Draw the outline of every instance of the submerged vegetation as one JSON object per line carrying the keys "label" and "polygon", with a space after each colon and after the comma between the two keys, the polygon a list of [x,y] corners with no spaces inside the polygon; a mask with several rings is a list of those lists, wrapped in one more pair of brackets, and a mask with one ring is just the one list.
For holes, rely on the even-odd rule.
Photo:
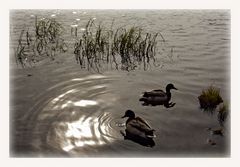
{"label": "submerged vegetation", "polygon": [[201,108],[205,110],[212,110],[216,108],[217,106],[218,105],[223,102],[222,97],[220,95],[220,90],[212,86],[211,86],[207,89],[202,91],[202,94],[198,97],[200,105]]}
{"label": "submerged vegetation", "polygon": [[23,68],[27,66],[28,65],[32,66],[33,63],[35,63],[45,57],[49,57],[53,60],[57,52],[66,52],[68,48],[68,47],[63,38],[62,39],[62,34],[64,30],[64,29],[59,22],[58,22],[54,19],[49,19],[45,18],[38,20],[37,16],[35,18],[35,24],[34,29],[30,31],[29,29],[25,30],[24,28],[21,32],[18,41],[18,45],[16,49],[15,50],[15,56],[17,63],[20,63]]}

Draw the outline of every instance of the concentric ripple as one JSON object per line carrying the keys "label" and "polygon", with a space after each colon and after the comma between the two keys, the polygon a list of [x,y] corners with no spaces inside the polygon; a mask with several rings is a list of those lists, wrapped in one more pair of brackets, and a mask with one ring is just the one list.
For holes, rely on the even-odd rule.
{"label": "concentric ripple", "polygon": [[[74,153],[88,150],[89,149],[96,148],[111,143],[120,138],[119,129],[120,127],[116,126],[117,116],[110,110],[119,97],[108,87],[110,82],[114,81],[114,77],[108,77],[101,75],[92,75],[82,78],[75,78],[69,81],[61,83],[50,88],[44,96],[42,96],[40,100],[33,109],[34,110],[38,109],[37,115],[33,121],[34,127],[33,132],[34,146],[41,150],[42,146],[47,144],[49,147],[69,153]],[[53,97],[52,94],[56,94]]]}

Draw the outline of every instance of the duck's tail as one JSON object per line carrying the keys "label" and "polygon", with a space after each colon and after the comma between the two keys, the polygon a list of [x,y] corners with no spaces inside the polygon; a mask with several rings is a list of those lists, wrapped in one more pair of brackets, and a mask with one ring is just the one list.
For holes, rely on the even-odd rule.
{"label": "duck's tail", "polygon": [[155,138],[157,136],[154,134],[152,135],[146,135],[146,137],[151,138]]}
{"label": "duck's tail", "polygon": [[138,100],[140,101],[144,101],[144,103],[147,99],[144,97],[143,97]]}
{"label": "duck's tail", "polygon": [[146,137],[151,138],[155,138],[156,136],[154,133],[155,130],[154,129],[150,130],[144,134],[146,134]]}
{"label": "duck's tail", "polygon": [[149,97],[149,92],[142,92],[143,96],[142,94],[142,97]]}

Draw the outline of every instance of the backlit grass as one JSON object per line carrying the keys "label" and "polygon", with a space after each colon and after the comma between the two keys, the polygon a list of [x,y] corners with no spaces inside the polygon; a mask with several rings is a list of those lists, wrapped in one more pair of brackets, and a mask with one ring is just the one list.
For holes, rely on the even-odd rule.
{"label": "backlit grass", "polygon": [[217,105],[223,102],[222,97],[220,95],[220,90],[212,86],[211,86],[207,89],[202,91],[202,94],[198,97],[200,105],[201,108],[206,110],[210,110],[215,109]]}

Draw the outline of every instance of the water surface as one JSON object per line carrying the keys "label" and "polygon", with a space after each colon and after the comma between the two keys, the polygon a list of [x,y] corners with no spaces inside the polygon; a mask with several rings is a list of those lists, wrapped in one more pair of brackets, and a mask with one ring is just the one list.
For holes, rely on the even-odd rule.
{"label": "water surface", "polygon": [[[54,61],[45,62],[32,68],[23,69],[16,67],[13,52],[10,56],[11,81],[11,105],[10,109],[11,119],[10,123],[11,129],[11,142],[12,156],[40,156],[101,157],[137,157],[142,156],[146,157],[183,156],[229,156],[230,132],[227,124],[224,137],[211,135],[207,128],[218,128],[219,126],[216,115],[210,115],[200,110],[197,98],[203,89],[211,85],[220,88],[222,97],[226,102],[230,103],[230,16],[229,11],[221,10],[202,11],[198,10],[78,10],[24,10],[20,11],[12,10],[10,16],[10,33],[11,40],[10,47],[16,46],[17,40],[22,28],[34,25],[34,16],[43,17],[54,17],[63,24],[66,30],[65,38],[71,43],[70,29],[72,24],[77,24],[83,30],[89,18],[95,18],[96,23],[102,22],[106,26],[110,25],[114,19],[114,27],[138,25],[148,32],[161,32],[166,42],[163,46],[159,46],[157,56],[161,67],[152,67],[145,72],[142,67],[130,72],[113,70],[104,70],[101,74],[81,69],[77,64],[72,51],[62,54]],[[121,119],[126,109],[133,109],[137,115],[146,119],[156,131],[155,146],[151,148],[143,146],[130,140],[125,140],[119,131],[125,129],[125,120]],[[172,91],[172,101],[177,104],[169,109],[162,106],[142,106],[138,100],[143,91],[155,89],[164,89],[168,83],[173,83],[179,91]],[[210,138],[218,144],[212,146],[207,142]],[[29,72],[32,76],[28,77]]]}

